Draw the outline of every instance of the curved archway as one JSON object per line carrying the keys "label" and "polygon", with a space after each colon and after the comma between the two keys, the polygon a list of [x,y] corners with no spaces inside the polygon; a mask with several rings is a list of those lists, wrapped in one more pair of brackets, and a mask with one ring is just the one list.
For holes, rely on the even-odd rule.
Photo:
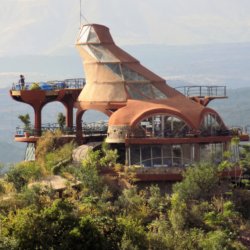
{"label": "curved archway", "polygon": [[162,109],[155,109],[149,110],[145,112],[142,114],[140,114],[131,121],[130,125],[131,127],[135,127],[138,123],[140,121],[145,118],[156,114],[171,115],[184,121],[191,129],[195,130],[196,128],[195,124],[189,119],[179,112],[174,110],[167,109],[160,108]]}
{"label": "curved archway", "polygon": [[147,116],[145,116],[135,124],[135,125],[131,130],[132,133],[137,133],[137,135],[132,135],[134,136],[149,137],[161,137],[165,138],[174,137],[185,137],[192,129],[190,125],[188,124],[182,119],[175,115],[173,115],[165,112],[163,113],[154,113]]}
{"label": "curved archway", "polygon": [[[62,125],[58,124],[58,117],[59,113],[62,113],[65,117],[66,119],[67,115],[67,108],[62,102],[56,101],[52,101],[54,102],[49,102],[45,104],[42,108],[42,130],[49,130],[53,131],[56,129],[62,128]],[[65,123],[63,127],[67,128],[66,120],[65,118]]]}
{"label": "curved archway", "polygon": [[[96,109],[86,110],[80,110],[80,108],[77,112],[76,117],[76,138],[78,143],[81,144],[85,141],[84,140],[83,134],[86,138],[86,136],[90,136],[96,133],[96,134],[100,133],[101,134],[106,134],[107,130],[107,126],[109,117],[109,113],[101,111]],[[84,115],[84,120],[83,118]]]}

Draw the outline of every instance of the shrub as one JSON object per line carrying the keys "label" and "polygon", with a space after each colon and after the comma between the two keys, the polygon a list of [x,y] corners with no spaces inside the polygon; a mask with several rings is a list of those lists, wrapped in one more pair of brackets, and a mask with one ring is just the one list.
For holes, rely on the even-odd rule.
{"label": "shrub", "polygon": [[31,180],[35,180],[39,179],[42,175],[41,169],[37,164],[36,162],[22,162],[18,164],[11,167],[9,171],[7,173],[7,181],[8,181],[13,183],[16,190],[19,191]]}
{"label": "shrub", "polygon": [[41,89],[39,85],[39,83],[35,82],[33,82],[30,87],[30,90],[40,90]]}

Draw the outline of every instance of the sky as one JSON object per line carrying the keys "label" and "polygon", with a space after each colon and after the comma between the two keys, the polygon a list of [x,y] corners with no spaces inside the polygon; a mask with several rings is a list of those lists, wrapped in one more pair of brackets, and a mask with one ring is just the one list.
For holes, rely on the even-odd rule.
{"label": "sky", "polygon": [[[250,74],[249,70],[250,62],[250,13],[250,0],[92,0],[81,0],[82,6],[82,18],[81,23],[96,23],[108,26],[112,36],[117,45],[123,48],[140,60],[142,64],[166,79],[183,79],[189,82],[210,82],[214,84],[232,82],[231,87],[236,81],[248,86],[250,81]],[[25,74],[27,81],[45,81],[53,79],[62,79],[74,77],[84,77],[81,60],[75,47],[75,43],[80,25],[80,0],[0,0],[0,88],[7,86],[17,81],[20,74]],[[160,45],[154,50],[143,49],[143,45]],[[207,50],[203,48],[199,50],[199,45],[205,44],[213,46]],[[233,48],[225,46],[233,43]],[[170,46],[165,49],[161,46]],[[176,48],[172,49],[173,44]]]}
{"label": "sky", "polygon": [[[180,45],[207,44],[241,42],[250,42],[250,0],[152,0],[82,0],[83,24],[86,20],[90,23],[98,23],[103,24],[109,27],[116,43],[120,45],[151,44]],[[80,23],[79,17],[80,9],[80,0],[0,0],[0,57],[6,56],[27,55],[51,55],[64,54],[73,49]]]}

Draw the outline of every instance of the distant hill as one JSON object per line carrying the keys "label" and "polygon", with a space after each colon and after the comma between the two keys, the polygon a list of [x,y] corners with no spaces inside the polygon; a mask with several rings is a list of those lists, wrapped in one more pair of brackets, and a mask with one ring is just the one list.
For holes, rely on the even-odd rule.
{"label": "distant hill", "polygon": [[227,44],[201,45],[183,46],[148,45],[128,46],[125,47],[126,50],[141,61],[146,66],[163,77],[168,81],[173,80],[187,81],[194,84],[225,84],[230,88],[250,87],[250,43],[229,43]]}
{"label": "distant hill", "polygon": [[[250,82],[250,43],[231,43],[227,44],[202,45],[182,46],[170,46],[153,44],[126,46],[122,47],[140,61],[144,65],[167,80],[182,81],[187,81],[196,84],[225,84],[231,88],[248,87]],[[0,87],[6,87],[18,79],[18,74],[23,73],[26,77],[26,81],[39,81],[80,77],[84,76],[81,59],[75,47],[65,50],[65,54],[59,55],[42,56],[40,55],[33,55],[10,57],[0,57]]]}

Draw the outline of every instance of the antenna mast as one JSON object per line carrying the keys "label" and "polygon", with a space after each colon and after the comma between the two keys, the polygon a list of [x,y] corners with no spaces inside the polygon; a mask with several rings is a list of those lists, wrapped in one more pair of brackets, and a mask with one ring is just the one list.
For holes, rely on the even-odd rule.
{"label": "antenna mast", "polygon": [[82,25],[82,1],[80,0],[80,28]]}
{"label": "antenna mast", "polygon": [[88,21],[82,12],[82,0],[80,0],[80,28],[82,25],[82,19],[84,19],[88,24],[89,22]]}

